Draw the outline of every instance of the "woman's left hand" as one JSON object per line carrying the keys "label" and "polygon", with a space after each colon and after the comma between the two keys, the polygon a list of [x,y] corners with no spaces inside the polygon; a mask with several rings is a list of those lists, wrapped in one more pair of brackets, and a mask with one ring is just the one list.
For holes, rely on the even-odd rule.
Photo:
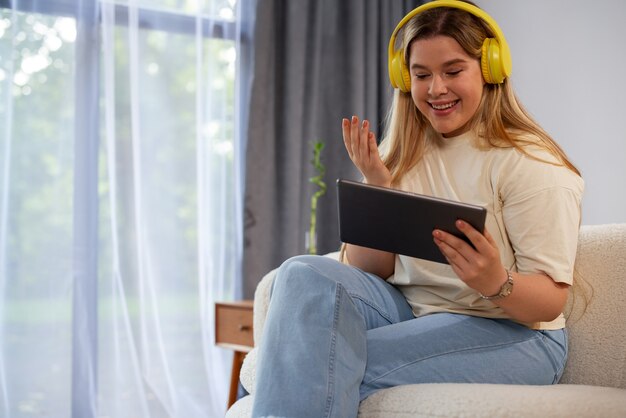
{"label": "woman's left hand", "polygon": [[468,237],[474,248],[463,240],[453,235],[440,230],[433,230],[434,241],[458,277],[470,287],[485,295],[497,294],[500,288],[507,278],[507,273],[501,262],[498,248],[493,238],[486,229],[481,233],[464,221],[458,220],[455,226]]}

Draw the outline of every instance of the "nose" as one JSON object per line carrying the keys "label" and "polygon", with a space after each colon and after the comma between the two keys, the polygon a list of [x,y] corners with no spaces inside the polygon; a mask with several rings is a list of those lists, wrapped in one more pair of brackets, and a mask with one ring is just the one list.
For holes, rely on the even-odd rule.
{"label": "nose", "polygon": [[428,92],[430,96],[435,97],[442,95],[447,93],[447,87],[445,81],[441,76],[437,75],[433,75],[429,88]]}

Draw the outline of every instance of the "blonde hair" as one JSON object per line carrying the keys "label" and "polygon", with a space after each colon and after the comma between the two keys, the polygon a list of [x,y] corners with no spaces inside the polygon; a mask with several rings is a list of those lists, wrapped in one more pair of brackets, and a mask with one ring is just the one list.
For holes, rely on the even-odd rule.
{"label": "blonde hair", "polygon": [[[485,84],[478,109],[469,126],[488,147],[514,148],[534,159],[540,159],[529,154],[524,145],[534,144],[547,151],[556,158],[556,162],[544,161],[548,163],[562,165],[579,175],[579,171],[569,160],[559,145],[533,119],[520,103],[515,94],[509,80],[505,79],[502,84]],[[421,159],[428,143],[436,134],[430,123],[419,111],[413,101],[410,93],[406,93],[396,90],[391,108],[386,121],[386,129],[381,146],[383,161],[392,174],[392,184],[397,184],[401,177]],[[478,17],[462,10],[446,7],[440,7],[427,10],[417,15],[406,24],[402,30],[402,45],[406,62],[408,67],[410,45],[415,41],[440,36],[447,36],[457,41],[467,54],[480,60],[484,39],[494,36],[489,26]]]}

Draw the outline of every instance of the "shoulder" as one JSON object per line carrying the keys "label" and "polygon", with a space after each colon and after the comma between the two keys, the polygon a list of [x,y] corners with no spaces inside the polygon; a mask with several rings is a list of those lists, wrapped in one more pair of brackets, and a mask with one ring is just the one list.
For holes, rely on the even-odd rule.
{"label": "shoulder", "polygon": [[549,150],[530,142],[519,149],[515,148],[508,148],[495,151],[497,157],[493,160],[491,175],[492,181],[499,191],[502,197],[511,196],[522,197],[558,189],[568,190],[580,199],[584,190],[584,181],[579,175],[560,162]]}

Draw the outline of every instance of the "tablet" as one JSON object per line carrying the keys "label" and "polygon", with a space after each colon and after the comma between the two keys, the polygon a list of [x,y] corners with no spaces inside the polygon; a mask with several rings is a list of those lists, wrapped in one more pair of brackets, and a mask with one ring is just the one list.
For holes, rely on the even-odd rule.
{"label": "tablet", "polygon": [[432,231],[437,228],[450,233],[469,242],[468,238],[456,228],[455,223],[459,218],[466,221],[479,231],[483,231],[486,215],[486,209],[479,206],[392,189],[374,186],[338,178],[337,183],[340,240],[343,242],[446,264],[447,261],[433,241]]}

